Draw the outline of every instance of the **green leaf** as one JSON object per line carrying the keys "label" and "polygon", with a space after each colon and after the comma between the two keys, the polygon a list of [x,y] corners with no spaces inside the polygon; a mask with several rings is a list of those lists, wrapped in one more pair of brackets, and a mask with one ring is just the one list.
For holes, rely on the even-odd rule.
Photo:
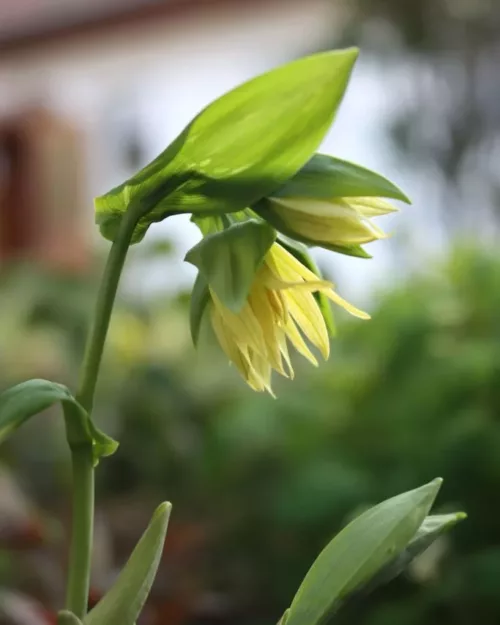
{"label": "green leaf", "polygon": [[[278,235],[278,242],[308,269],[314,273],[321,279],[323,279],[321,272],[310,255],[306,246],[283,235]],[[330,300],[326,297],[324,293],[318,291],[312,294],[317,302],[323,316],[330,338],[336,336],[336,329]]]}
{"label": "green leaf", "polygon": [[68,442],[72,446],[87,443],[92,446],[93,457],[96,464],[101,457],[111,455],[118,448],[118,443],[96,428],[86,411],[75,399],[67,387],[63,385],[42,379],[33,379],[9,388],[0,395],[0,443],[30,418],[56,404],[61,403],[65,417]]}
{"label": "green leaf", "polygon": [[170,214],[196,212],[217,214],[242,210],[279,188],[303,166],[322,141],[333,120],[346,88],[358,51],[353,49],[320,53],[288,63],[245,83],[216,100],[201,112],[166,150],[130,179],[95,200],[96,218],[104,237],[113,240],[125,211],[134,210],[138,220],[133,242],[139,241],[153,222],[161,221]]}
{"label": "green leaf", "polygon": [[4,391],[0,396],[0,443],[31,417],[41,412],[59,402],[74,404],[82,414],[86,413],[76,402],[69,390],[63,385],[41,379],[34,379],[19,384]]}
{"label": "green leaf", "polygon": [[223,216],[219,215],[207,216],[196,214],[191,217],[190,221],[197,225],[199,229],[203,236],[205,236],[224,230]]}
{"label": "green leaf", "polygon": [[163,503],[156,510],[149,525],[134,550],[131,556],[112,587],[101,600],[86,616],[83,621],[83,625],[134,625],[143,607],[148,596],[160,562],[171,510],[171,503]]}
{"label": "green leaf", "polygon": [[426,517],[415,535],[404,550],[385,566],[369,581],[367,585],[355,591],[353,595],[349,596],[350,600],[360,594],[365,595],[372,591],[377,587],[390,581],[396,577],[405,570],[412,561],[422,553],[439,537],[451,529],[459,522],[465,519],[468,516],[462,512],[439,515],[433,515]]}
{"label": "green leaf", "polygon": [[266,223],[252,220],[233,225],[221,232],[207,236],[188,252],[186,260],[198,268],[201,275],[226,307],[235,312],[239,312],[245,303],[256,273],[268,251],[276,239],[276,232]]}
{"label": "green leaf", "polygon": [[286,625],[290,609],[287,609],[282,616],[277,625]]}
{"label": "green leaf", "polygon": [[190,330],[193,343],[195,346],[197,345],[202,319],[207,305],[210,300],[210,296],[207,281],[199,272],[194,283],[190,301]]}
{"label": "green leaf", "polygon": [[307,574],[293,600],[286,625],[317,625],[337,609],[345,597],[365,583],[404,550],[423,522],[436,496],[442,481],[438,478],[428,484],[385,501],[362,514],[341,531],[327,546],[321,553]]}
{"label": "green leaf", "polygon": [[408,197],[395,185],[384,177],[370,170],[353,163],[332,156],[316,153],[306,164],[302,169],[278,190],[271,195],[277,197],[328,199],[343,197],[378,197],[396,199],[410,204]]}
{"label": "green leaf", "polygon": [[89,426],[93,441],[93,446],[94,466],[98,463],[99,459],[103,457],[108,457],[114,454],[119,447],[119,443],[115,440],[97,428],[90,417],[88,420]]}
{"label": "green leaf", "polygon": [[232,214],[211,215],[197,214],[193,214],[190,221],[196,224],[204,236],[222,231],[225,227],[229,227],[230,225],[245,221],[249,218],[256,218],[257,216],[246,208],[245,210],[231,213]]}

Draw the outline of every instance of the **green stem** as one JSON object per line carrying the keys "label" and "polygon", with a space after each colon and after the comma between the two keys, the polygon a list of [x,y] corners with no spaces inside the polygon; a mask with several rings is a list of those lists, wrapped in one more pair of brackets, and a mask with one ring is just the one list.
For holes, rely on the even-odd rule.
{"label": "green stem", "polygon": [[[73,506],[72,535],[70,548],[66,608],[82,620],[87,611],[90,576],[93,535],[94,499],[94,474],[92,446],[88,444],[70,444],[72,458],[73,480]],[[90,414],[92,410],[95,390],[106,337],[120,277],[137,219],[128,211],[123,217],[119,231],[110,251],[98,295],[93,323],[88,336],[78,392],[76,398],[80,404]]]}
{"label": "green stem", "polygon": [[119,231],[110,251],[98,294],[93,323],[88,337],[80,381],[79,391],[76,396],[77,400],[86,410],[90,414],[92,410],[95,390],[106,337],[119,281],[132,236],[138,219],[130,211],[124,214]]}
{"label": "green stem", "polygon": [[72,540],[70,550],[70,562],[68,574],[66,606],[73,613],[82,620],[87,611],[90,579],[94,508],[94,475],[92,449],[90,444],[72,448],[73,496],[73,509]]}

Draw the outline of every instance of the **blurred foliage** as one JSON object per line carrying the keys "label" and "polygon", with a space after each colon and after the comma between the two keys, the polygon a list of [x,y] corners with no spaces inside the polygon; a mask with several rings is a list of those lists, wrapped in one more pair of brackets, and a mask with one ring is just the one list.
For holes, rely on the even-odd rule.
{"label": "blurred foliage", "polygon": [[[106,357],[108,370],[100,385],[97,420],[122,442],[118,453],[99,468],[99,511],[110,528],[114,567],[124,560],[155,502],[167,496],[175,505],[162,569],[153,598],[159,616],[155,622],[217,622],[270,623],[283,611],[315,556],[330,538],[359,509],[420,484],[440,474],[445,480],[436,513],[463,507],[470,519],[430,550],[404,576],[338,615],[336,623],[458,625],[478,621],[485,625],[499,623],[500,528],[494,501],[500,486],[500,330],[496,317],[500,306],[500,262],[483,251],[464,249],[455,251],[447,262],[410,278],[406,285],[381,295],[371,323],[341,319],[330,362],[315,371],[297,361],[297,380],[277,383],[278,400],[249,392],[219,356],[210,350],[195,354],[189,339],[186,294],[174,298],[155,295],[147,302],[121,301]],[[57,438],[40,416],[38,431],[45,442],[42,450],[20,434],[1,453],[38,502],[58,513],[65,496],[63,478],[54,492],[54,472],[63,477],[66,456],[55,461],[52,439]],[[67,283],[43,316],[64,346],[59,367],[66,380],[74,375],[71,365],[81,348],[79,325],[86,305],[71,304],[73,288],[85,299],[85,288]],[[18,286],[3,287],[3,299],[13,305]],[[8,353],[2,352],[3,385],[12,382],[7,373]],[[95,592],[110,579],[96,573]],[[48,298],[49,287],[40,290]]]}
{"label": "blurred foliage", "polygon": [[440,184],[442,217],[448,229],[472,228],[483,234],[491,232],[492,225],[498,233],[500,190],[497,167],[500,135],[500,112],[497,95],[500,89],[499,57],[500,17],[500,4],[494,0],[358,0],[349,3],[350,23],[345,35],[347,42],[360,44],[364,50],[378,53],[380,62],[397,81],[396,118],[390,129],[395,144],[412,168],[421,168],[426,177]]}

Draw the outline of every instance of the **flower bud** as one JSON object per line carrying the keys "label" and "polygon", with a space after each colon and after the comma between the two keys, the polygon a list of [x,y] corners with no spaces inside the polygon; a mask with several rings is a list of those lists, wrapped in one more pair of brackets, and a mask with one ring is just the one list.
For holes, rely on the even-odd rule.
{"label": "flower bud", "polygon": [[387,236],[379,227],[370,220],[370,216],[378,214],[382,215],[398,210],[392,204],[379,198],[333,198],[329,201],[319,200],[312,198],[288,198],[284,199],[271,197],[267,200],[270,210],[274,212],[288,231],[319,245],[328,245],[343,246],[364,244]]}
{"label": "flower bud", "polygon": [[360,245],[388,237],[371,219],[399,210],[384,198],[388,197],[408,201],[402,192],[385,178],[358,166],[335,158],[316,154],[307,165],[283,187],[257,203],[253,209],[282,233],[296,240],[352,255],[367,256]]}

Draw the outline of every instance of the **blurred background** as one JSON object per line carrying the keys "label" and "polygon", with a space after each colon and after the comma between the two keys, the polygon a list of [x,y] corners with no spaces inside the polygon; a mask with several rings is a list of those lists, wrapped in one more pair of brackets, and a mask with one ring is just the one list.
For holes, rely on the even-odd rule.
{"label": "blurred background", "polygon": [[[276,623],[317,553],[350,518],[365,507],[439,475],[445,479],[436,510],[466,509],[470,519],[422,556],[403,577],[336,616],[336,623],[367,625],[492,625],[500,622],[500,525],[497,508],[500,485],[500,262],[495,249],[500,223],[500,3],[492,0],[5,0],[0,5],[0,388],[36,376],[74,385],[96,289],[107,248],[93,225],[92,198],[120,182],[162,150],[201,107],[236,84],[285,61],[323,49],[357,44],[363,49],[340,113],[322,150],[376,169],[400,185],[415,203],[383,224],[398,234],[391,241],[371,244],[371,262],[318,252],[317,259],[345,296],[370,310],[374,319],[367,324],[338,315],[338,334],[330,361],[316,370],[300,364],[295,383],[276,381],[277,400],[251,393],[219,356],[207,350],[195,354],[189,338],[187,314],[193,272],[181,259],[199,235],[187,218],[177,217],[152,228],[145,241],[130,254],[109,339],[97,400],[96,421],[121,442],[120,451],[98,471],[96,538],[91,602],[96,602],[116,576],[160,499],[175,502],[161,570],[140,625],[269,625]],[[5,625],[47,625],[63,602],[70,478],[60,415],[50,411],[33,420],[0,449],[0,624]]]}

